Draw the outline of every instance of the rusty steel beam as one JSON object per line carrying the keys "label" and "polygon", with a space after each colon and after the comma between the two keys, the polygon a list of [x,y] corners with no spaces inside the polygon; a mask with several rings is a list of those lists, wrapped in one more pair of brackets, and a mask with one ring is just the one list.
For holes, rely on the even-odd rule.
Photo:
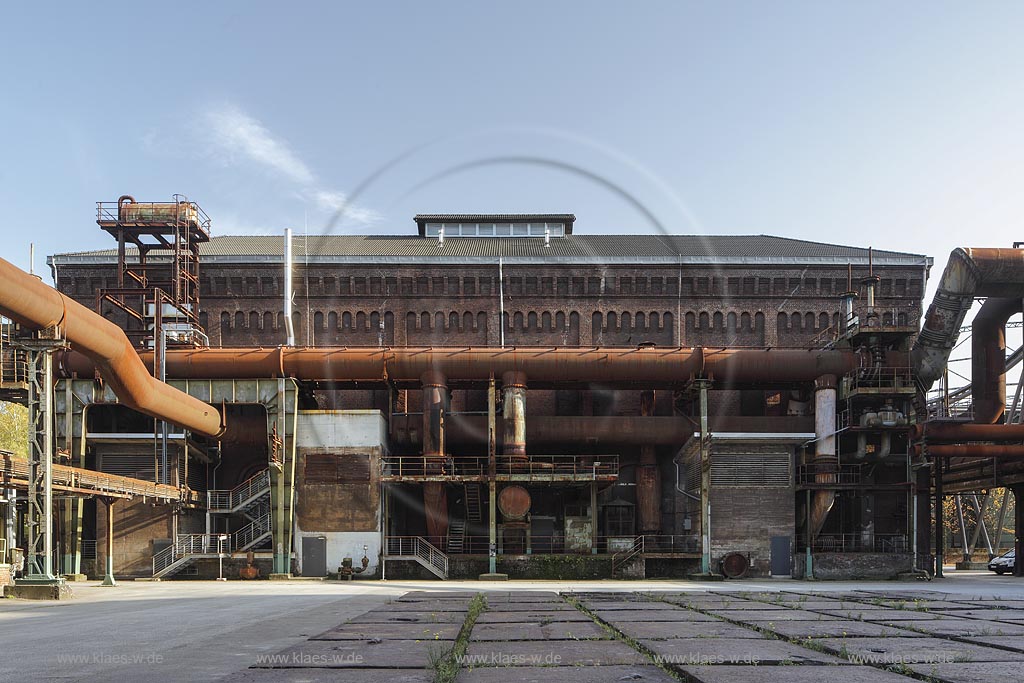
{"label": "rusty steel beam", "polygon": [[918,439],[925,439],[932,443],[955,443],[977,441],[1024,441],[1024,424],[986,424],[943,422],[930,422],[915,425],[913,429],[913,438]]}
{"label": "rusty steel beam", "polygon": [[[866,365],[868,360],[855,350],[652,348],[587,348],[535,347],[513,348],[346,347],[280,348],[219,348],[169,350],[166,357],[167,377],[181,379],[247,379],[257,377],[292,377],[302,380],[347,383],[382,384],[388,382],[411,387],[417,386],[425,372],[438,371],[452,383],[486,385],[490,378],[509,372],[525,373],[534,389],[578,384],[660,388],[678,387],[698,378],[712,379],[720,389],[739,383],[792,383],[810,381],[823,374],[844,375]],[[72,352],[61,359],[60,368],[65,375],[92,376],[94,364]],[[141,353],[144,362],[151,359],[150,351]],[[901,358],[892,358],[889,363],[899,363]]]}
{"label": "rusty steel beam", "polygon": [[0,258],[0,312],[31,329],[45,329],[59,326],[64,337],[72,347],[88,358],[124,404],[149,416],[169,422],[209,437],[217,437],[224,432],[221,417],[214,408],[155,379],[149,372],[123,331],[118,326],[43,283],[39,278],[25,272]]}

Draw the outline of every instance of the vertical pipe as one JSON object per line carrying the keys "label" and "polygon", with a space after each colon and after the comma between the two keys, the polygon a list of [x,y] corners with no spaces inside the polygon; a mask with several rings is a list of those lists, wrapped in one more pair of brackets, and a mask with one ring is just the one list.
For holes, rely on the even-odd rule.
{"label": "vertical pipe", "polygon": [[943,487],[943,459],[939,457],[933,457],[933,466],[935,481],[935,527],[934,531],[935,537],[934,547],[935,555],[935,578],[943,578],[944,544],[944,517],[943,500],[944,496]]}
{"label": "vertical pipe", "polygon": [[504,330],[505,326],[504,317],[504,305],[503,282],[503,261],[502,257],[499,257],[499,326],[499,335],[500,347],[504,348],[505,344],[504,337]]}
{"label": "vertical pipe", "polygon": [[597,481],[591,483],[590,490],[591,541],[591,554],[598,554],[598,549],[599,521],[598,516],[597,491]]}
{"label": "vertical pipe", "polygon": [[[815,380],[815,456],[813,460],[816,483],[832,484],[836,483],[840,463],[836,454],[836,391],[837,379],[835,375],[824,375]],[[809,543],[813,542],[820,532],[834,503],[836,493],[834,489],[823,489],[815,492],[809,512],[811,519]]]}
{"label": "vertical pipe", "polygon": [[489,379],[488,392],[488,469],[489,511],[488,521],[489,531],[489,573],[496,574],[496,551],[497,547],[496,528],[496,391],[495,380],[493,376]]}
{"label": "vertical pipe", "polygon": [[[445,446],[444,442],[445,416],[449,403],[447,383],[444,375],[435,371],[427,371],[421,378],[423,389],[422,411],[423,415],[423,452],[425,471],[428,475],[444,475]],[[447,536],[448,528],[447,493],[444,482],[432,481],[425,482],[423,490],[425,517],[428,540],[440,548]]]}
{"label": "vertical pipe", "polygon": [[701,522],[702,544],[701,570],[702,574],[711,574],[711,504],[710,500],[711,470],[710,436],[708,418],[708,391],[710,382],[698,379],[700,419],[700,448],[701,482],[700,496],[701,500]]}
{"label": "vertical pipe", "polygon": [[504,396],[503,407],[504,432],[503,437],[503,453],[506,458],[512,461],[524,462],[526,457],[526,376],[523,372],[511,371],[502,374],[502,380]]}
{"label": "vertical pipe", "polygon": [[[637,470],[637,503],[639,510],[639,526],[641,535],[659,535],[661,526],[661,487],[660,474],[657,462],[655,445],[645,445],[640,447],[640,458]],[[641,392],[640,407],[642,416],[653,416],[655,411],[655,391],[648,390]]]}
{"label": "vertical pipe", "polygon": [[113,551],[114,553],[114,498],[107,498],[106,503],[106,543],[105,574],[101,585],[111,587],[117,586],[114,576]]}
{"label": "vertical pipe", "polygon": [[293,264],[292,241],[292,230],[286,227],[284,235],[284,312],[286,336],[286,340],[285,345],[290,347],[295,346],[295,334],[292,316],[293,286]]}

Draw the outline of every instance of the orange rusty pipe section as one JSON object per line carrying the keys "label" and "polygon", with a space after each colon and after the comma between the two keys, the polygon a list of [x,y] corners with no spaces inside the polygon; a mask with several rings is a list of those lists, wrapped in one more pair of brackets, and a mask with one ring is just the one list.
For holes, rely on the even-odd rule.
{"label": "orange rusty pipe section", "polygon": [[[1015,445],[1003,444],[998,445],[988,444],[974,444],[958,445],[943,444],[939,445],[929,445],[927,449],[928,454],[934,457],[992,458],[1024,459],[1024,445],[1013,444]],[[915,447],[915,453],[920,455],[923,447],[918,443]]]}
{"label": "orange rusty pipe section", "polygon": [[28,327],[42,329],[61,325],[64,336],[72,346],[91,360],[122,403],[143,413],[209,437],[219,437],[223,431],[220,416],[214,408],[153,378],[121,329],[117,326],[4,260],[0,258],[0,312]]}
{"label": "orange rusty pipe section", "polygon": [[1024,441],[1024,424],[986,424],[931,422],[914,426],[913,435],[915,439],[926,439],[930,442],[943,442],[954,443],[976,441]]}
{"label": "orange rusty pipe section", "polygon": [[[168,350],[166,364],[168,377],[187,379],[235,379],[288,376],[306,380],[377,383],[388,381],[416,385],[425,372],[437,371],[453,382],[484,382],[508,372],[521,372],[530,378],[531,387],[563,383],[590,382],[608,385],[643,385],[651,387],[674,387],[700,377],[713,378],[720,387],[735,383],[808,382],[823,374],[843,375],[862,366],[860,353],[850,350],[651,348],[439,348],[409,347],[385,348],[235,348]],[[91,377],[92,364],[75,354],[66,354],[61,366],[65,373]],[[141,355],[145,362],[153,357],[146,351]]]}
{"label": "orange rusty pipe section", "polygon": [[994,424],[1002,422],[1006,406],[1006,339],[1005,326],[1011,316],[1021,311],[1023,301],[1019,298],[989,298],[976,315],[972,324],[972,396],[975,422],[982,424]]}

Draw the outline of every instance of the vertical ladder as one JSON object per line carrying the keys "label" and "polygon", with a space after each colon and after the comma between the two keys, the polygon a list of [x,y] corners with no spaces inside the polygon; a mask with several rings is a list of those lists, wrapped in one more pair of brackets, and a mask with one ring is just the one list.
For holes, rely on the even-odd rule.
{"label": "vertical ladder", "polygon": [[464,496],[466,512],[466,522],[482,522],[481,486],[477,483],[466,482],[464,486]]}

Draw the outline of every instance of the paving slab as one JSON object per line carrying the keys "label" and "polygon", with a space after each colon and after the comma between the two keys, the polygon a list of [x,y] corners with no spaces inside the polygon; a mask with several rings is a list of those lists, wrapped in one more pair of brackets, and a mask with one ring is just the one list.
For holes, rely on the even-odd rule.
{"label": "paving slab", "polygon": [[963,663],[909,665],[909,668],[920,675],[927,676],[929,680],[938,683],[1020,683],[1021,675],[1019,671],[1002,663],[980,662],[967,662]]}
{"label": "paving slab", "polygon": [[518,683],[676,683],[676,679],[657,667],[636,665],[624,666],[613,665],[597,667],[517,667],[513,669],[488,667],[484,668],[464,669],[456,679],[457,683],[508,683],[513,680]]}
{"label": "paving slab", "polygon": [[413,669],[303,669],[248,669],[220,679],[218,683],[433,683],[433,670]]}
{"label": "paving slab", "polygon": [[639,609],[647,611],[654,610],[677,610],[682,609],[677,605],[661,602],[616,601],[591,600],[580,600],[582,605],[592,610],[637,610]]}
{"label": "paving slab", "polygon": [[723,621],[710,621],[694,623],[670,622],[618,622],[614,626],[628,637],[635,639],[653,639],[658,640],[682,638],[764,638],[763,634],[752,629],[739,626]]}
{"label": "paving slab", "polygon": [[[796,666],[779,669],[768,667],[763,668],[746,666],[715,665],[717,666],[687,666],[679,667],[693,683],[735,683],[739,681],[746,683],[777,683],[781,681],[788,683],[820,683],[834,679],[839,675],[828,669],[816,666]],[[841,666],[841,680],[845,683],[911,683],[912,678],[866,666]]]}
{"label": "paving slab", "polygon": [[[420,590],[407,592],[398,598],[398,601],[435,600],[442,599],[464,599],[468,601],[472,599],[478,593],[475,591],[426,591]],[[508,595],[508,591],[500,594]]]}
{"label": "paving slab", "polygon": [[389,611],[373,610],[352,619],[347,623],[360,624],[377,624],[400,623],[433,624],[455,623],[460,624],[464,622],[467,612],[433,611]]}
{"label": "paving slab", "polygon": [[788,600],[777,604],[794,609],[819,611],[824,610],[834,610],[855,609],[864,608],[863,604],[850,601],[827,601],[819,600],[797,601]]}
{"label": "paving slab", "polygon": [[562,610],[575,611],[576,608],[564,602],[558,602],[554,601],[546,602],[496,602],[489,600],[487,602],[488,610],[493,611],[545,611]]}
{"label": "paving slab", "polygon": [[[525,666],[568,667],[648,664],[648,659],[621,641],[586,640],[576,641],[539,641],[481,642],[470,643],[467,655],[473,667],[512,667]],[[515,669],[505,669],[510,680],[519,680]]]}
{"label": "paving slab", "polygon": [[967,642],[1010,650],[1017,652],[1024,652],[1024,639],[1019,635],[962,635],[959,638]]}
{"label": "paving slab", "polygon": [[878,608],[866,606],[862,609],[816,610],[817,613],[832,617],[850,620],[883,621],[887,623],[891,621],[925,621],[949,618],[949,616],[932,612],[920,612],[908,610],[901,610]]}
{"label": "paving slab", "polygon": [[744,609],[727,609],[723,610],[709,610],[707,614],[736,621],[748,621],[752,620],[763,621],[826,621],[850,618],[842,616],[834,616],[828,613],[818,611],[794,610],[773,611],[769,613],[752,611]]}
{"label": "paving slab", "polygon": [[471,641],[505,641],[528,640],[558,640],[611,639],[610,634],[592,621],[584,622],[559,622],[542,625],[535,623],[476,623],[471,635]]}
{"label": "paving slab", "polygon": [[996,607],[1018,609],[1024,609],[1024,600],[1004,599],[997,597],[992,597],[974,600],[950,599],[957,603],[972,605],[976,605],[979,607]]}
{"label": "paving slab", "polygon": [[[814,641],[826,651],[844,656],[856,663],[869,663],[873,665],[924,664],[967,662],[1024,662],[1024,654],[994,648],[930,637],[889,637],[878,638],[822,639]],[[1011,668],[1017,669],[1021,666],[1015,663]]]}
{"label": "paving slab", "polygon": [[924,637],[924,635],[896,627],[870,622],[838,620],[836,621],[750,621],[744,623],[788,639],[845,638],[902,636],[907,637]]}
{"label": "paving slab", "polygon": [[414,611],[426,612],[447,611],[455,611],[465,613],[468,609],[469,601],[449,599],[443,600],[429,600],[409,602],[396,601],[379,607],[374,610],[375,612]]}
{"label": "paving slab", "polygon": [[940,636],[1007,636],[1024,637],[1024,625],[973,619],[961,619],[951,618],[942,620],[907,622],[899,622],[903,627],[924,633]]}
{"label": "paving slab", "polygon": [[691,665],[723,665],[760,666],[790,664],[845,664],[845,661],[829,654],[802,647],[780,640],[769,639],[696,638],[688,639],[653,640],[643,638],[639,641],[643,646],[675,667]]}
{"label": "paving slab", "polygon": [[310,640],[370,640],[374,639],[389,640],[455,640],[461,629],[462,624],[425,624],[393,623],[391,624],[344,624],[315,636]]}
{"label": "paving slab", "polygon": [[949,616],[954,616],[962,618],[990,620],[1011,623],[1024,624],[1024,610],[1006,609],[972,609],[968,610],[952,611],[940,610],[934,613]]}
{"label": "paving slab", "polygon": [[494,611],[489,610],[480,614],[476,622],[477,624],[488,623],[541,623],[564,622],[576,622],[591,621],[590,617],[576,610]]}
{"label": "paving slab", "polygon": [[695,622],[718,621],[714,617],[694,611],[681,609],[677,610],[595,610],[594,613],[600,618],[608,623],[631,622]]}
{"label": "paving slab", "polygon": [[336,641],[316,641],[310,640],[288,648],[266,658],[259,668],[277,669],[298,668],[314,669],[333,668],[393,668],[402,669],[425,668],[429,666],[431,651],[449,649],[453,644],[446,641],[394,640]]}

